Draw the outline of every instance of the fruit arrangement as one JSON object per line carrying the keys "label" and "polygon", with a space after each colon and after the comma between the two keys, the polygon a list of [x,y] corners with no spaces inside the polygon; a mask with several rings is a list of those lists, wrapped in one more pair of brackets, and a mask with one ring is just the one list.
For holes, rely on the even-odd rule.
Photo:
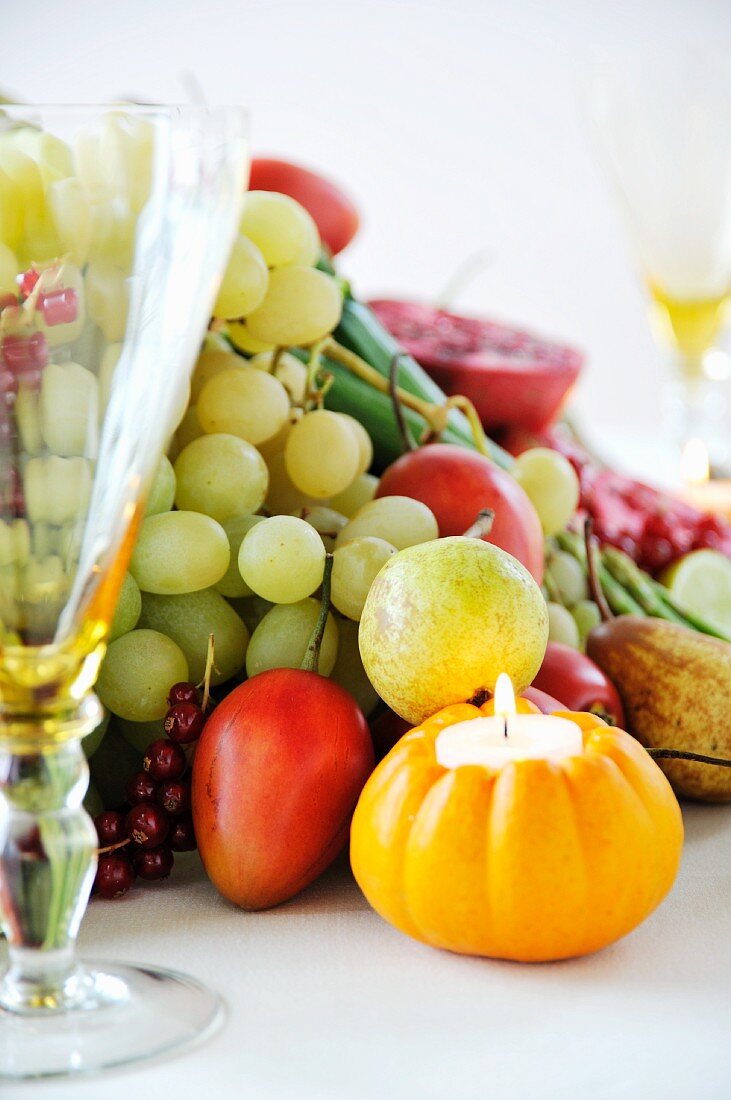
{"label": "fruit arrangement", "polygon": [[[98,897],[120,897],[135,881],[158,881],[170,873],[175,853],[198,847],[209,876],[224,895],[245,908],[265,908],[290,898],[323,870],[346,844],[351,815],[377,757],[387,756],[406,730],[447,708],[491,699],[501,672],[543,713],[581,712],[628,730],[655,754],[680,793],[711,799],[731,798],[723,766],[728,736],[706,707],[691,718],[696,693],[679,661],[667,669],[663,652],[679,652],[716,684],[712,713],[727,705],[731,593],[724,525],[638,486],[631,492],[546,428],[581,367],[576,354],[490,323],[464,321],[455,314],[378,301],[373,311],[354,297],[321,245],[340,250],[357,226],[351,207],[316,176],[284,162],[258,161],[206,337],[153,481],[115,614],[97,689],[109,716],[86,744],[93,779],[88,798],[99,833]],[[22,234],[8,269],[6,310],[33,317],[32,328],[3,336],[3,369],[17,380],[17,401],[26,401],[26,385],[40,385],[39,406],[80,401],[73,363],[47,363],[46,345],[71,331],[81,309],[89,308],[106,349],[97,386],[108,393],[125,306],[118,282],[96,279],[96,248],[123,248],[120,224],[111,240],[35,269],[22,270]],[[462,389],[476,371],[486,399],[500,397],[483,419]],[[32,548],[42,570],[66,521],[59,511],[47,518],[48,547]],[[672,554],[650,548],[661,518],[672,532]],[[32,471],[25,469],[8,491],[33,494]],[[656,685],[649,719],[641,683]],[[598,544],[583,533],[586,518],[593,518]],[[485,426],[499,430],[506,450],[485,434]]]}

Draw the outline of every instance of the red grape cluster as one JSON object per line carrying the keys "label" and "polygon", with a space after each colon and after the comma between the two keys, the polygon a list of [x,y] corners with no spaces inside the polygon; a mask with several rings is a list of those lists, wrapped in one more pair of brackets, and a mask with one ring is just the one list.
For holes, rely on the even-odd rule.
{"label": "red grape cluster", "polygon": [[148,881],[156,881],[167,877],[171,872],[175,853],[195,849],[196,843],[191,808],[190,767],[184,746],[196,741],[202,731],[205,719],[197,688],[191,683],[184,682],[173,685],[168,696],[169,709],[164,722],[166,737],[153,741],[144,754],[142,771],[135,773],[128,782],[125,790],[128,808],[103,810],[95,819],[100,849],[94,888],[98,896],[109,899],[121,897],[130,889],[136,877]]}

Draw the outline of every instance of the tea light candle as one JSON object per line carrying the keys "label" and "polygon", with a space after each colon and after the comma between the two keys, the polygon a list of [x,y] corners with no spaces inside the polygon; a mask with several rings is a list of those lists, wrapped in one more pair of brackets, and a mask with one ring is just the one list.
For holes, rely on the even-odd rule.
{"label": "tea light candle", "polygon": [[556,760],[581,753],[583,749],[583,733],[577,724],[569,720],[551,715],[535,714],[516,714],[515,699],[510,677],[503,673],[498,678],[494,695],[495,717],[481,717],[455,723],[442,731],[436,738],[435,747],[437,761],[442,767],[453,768],[465,765],[479,765],[497,769],[510,761],[530,759],[543,759]]}

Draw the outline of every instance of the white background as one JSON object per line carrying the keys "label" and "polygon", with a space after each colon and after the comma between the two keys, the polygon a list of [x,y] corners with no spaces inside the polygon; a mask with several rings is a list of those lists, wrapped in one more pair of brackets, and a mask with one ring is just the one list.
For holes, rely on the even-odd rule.
{"label": "white background", "polygon": [[2,83],[14,96],[52,102],[88,102],[122,96],[175,101],[186,98],[185,74],[192,74],[210,103],[239,102],[252,109],[254,149],[282,154],[323,169],[347,186],[363,211],[363,231],[341,263],[361,295],[387,292],[431,299],[465,257],[487,247],[491,263],[462,296],[459,304],[572,341],[587,353],[589,364],[577,400],[582,422],[640,463],[647,457],[636,449],[645,428],[656,432],[658,384],[664,370],[647,328],[642,293],[612,198],[594,163],[589,127],[582,106],[591,59],[631,49],[652,50],[683,42],[731,47],[731,3],[725,0],[293,0],[66,0],[1,1],[3,49]]}

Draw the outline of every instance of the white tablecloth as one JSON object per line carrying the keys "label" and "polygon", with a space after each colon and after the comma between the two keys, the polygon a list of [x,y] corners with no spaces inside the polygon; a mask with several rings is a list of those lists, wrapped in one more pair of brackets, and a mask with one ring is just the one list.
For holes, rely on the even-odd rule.
{"label": "white tablecloth", "polygon": [[458,957],[422,946],[397,933],[370,910],[342,862],[291,903],[266,913],[244,914],[219,898],[193,857],[166,884],[136,888],[123,902],[91,904],[82,929],[81,946],[85,954],[154,963],[188,971],[219,989],[229,1006],[228,1023],[209,1043],[179,1058],[92,1080],[0,1090],[3,1100],[130,1100],[420,1100],[721,1100],[731,1093],[731,808],[690,806],[684,809],[688,839],[676,888],[657,912],[628,938],[593,957],[561,964],[529,966]]}

